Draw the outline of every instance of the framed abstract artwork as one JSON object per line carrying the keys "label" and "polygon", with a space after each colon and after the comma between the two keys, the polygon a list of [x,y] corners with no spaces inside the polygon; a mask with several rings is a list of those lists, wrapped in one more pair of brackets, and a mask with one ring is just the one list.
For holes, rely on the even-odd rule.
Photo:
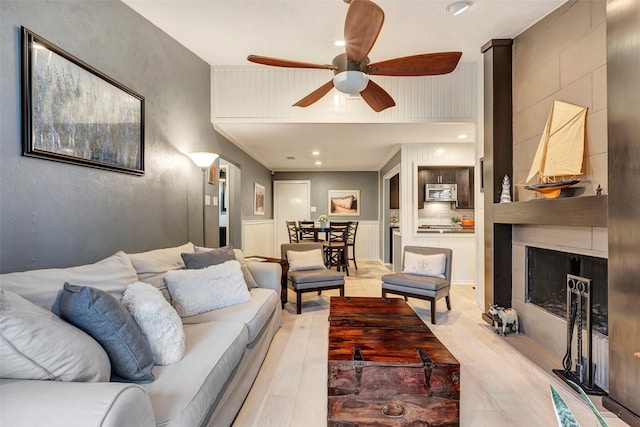
{"label": "framed abstract artwork", "polygon": [[144,175],[144,98],[140,95],[29,30],[22,27],[22,65],[23,155],[64,162],[138,175]]}
{"label": "framed abstract artwork", "polygon": [[360,190],[328,190],[328,211],[330,216],[360,216]]}
{"label": "framed abstract artwork", "polygon": [[255,182],[254,191],[254,215],[265,215],[265,187]]}

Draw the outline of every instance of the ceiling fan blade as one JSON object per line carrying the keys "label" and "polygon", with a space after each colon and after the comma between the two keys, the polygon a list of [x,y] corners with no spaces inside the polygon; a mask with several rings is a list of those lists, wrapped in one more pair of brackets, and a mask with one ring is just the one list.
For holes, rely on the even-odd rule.
{"label": "ceiling fan blade", "polygon": [[367,86],[360,94],[365,101],[374,111],[379,112],[383,111],[387,108],[392,107],[396,105],[392,97],[381,87],[375,83],[370,79]]}
{"label": "ceiling fan blade", "polygon": [[297,102],[292,106],[306,107],[318,101],[324,96],[334,87],[333,80],[331,80],[328,82]]}
{"label": "ceiling fan blade", "polygon": [[372,48],[378,36],[384,21],[384,12],[378,5],[369,0],[352,0],[347,13],[345,22],[344,35],[346,44],[345,48],[347,59],[355,62],[358,64],[364,60]]}
{"label": "ceiling fan blade", "polygon": [[247,58],[248,61],[264,65],[283,67],[296,68],[303,68],[322,69],[335,70],[339,68],[334,65],[322,64],[317,64],[290,60],[270,57],[255,55],[249,55]]}
{"label": "ceiling fan blade", "polygon": [[462,52],[441,52],[439,53],[434,53],[403,57],[392,59],[371,64],[368,67],[368,73],[372,75],[403,76],[422,76],[446,74],[452,72],[456,67],[461,57]]}

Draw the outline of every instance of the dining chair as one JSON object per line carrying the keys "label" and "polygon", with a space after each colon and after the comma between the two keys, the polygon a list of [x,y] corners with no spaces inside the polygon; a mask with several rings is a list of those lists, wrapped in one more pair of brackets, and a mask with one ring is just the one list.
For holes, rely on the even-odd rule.
{"label": "dining chair", "polygon": [[298,223],[299,242],[306,241],[317,241],[317,234],[314,229],[315,225],[315,221],[307,221],[299,220]]}
{"label": "dining chair", "polygon": [[439,247],[406,246],[403,251],[402,272],[382,276],[382,297],[386,298],[388,293],[402,295],[406,300],[411,297],[430,301],[431,313],[431,323],[436,324],[436,311],[435,307],[437,299],[445,298],[447,309],[451,311],[451,306],[449,294],[451,284],[452,258],[452,249]]}
{"label": "dining chair", "polygon": [[297,243],[299,242],[298,229],[295,221],[286,221],[287,228],[288,232],[289,240],[290,243]]}
{"label": "dining chair", "polygon": [[346,244],[349,231],[349,222],[339,222],[331,221],[329,225],[328,240],[323,243],[327,269],[336,266],[338,272],[342,268],[349,277],[347,254],[346,253]]}
{"label": "dining chair", "polygon": [[[356,247],[355,249],[356,236],[358,225],[358,221],[349,221],[349,227],[348,234],[346,242],[346,251],[347,263],[352,260],[356,269],[358,269],[356,261]],[[351,248],[352,257],[349,257],[349,248]]]}

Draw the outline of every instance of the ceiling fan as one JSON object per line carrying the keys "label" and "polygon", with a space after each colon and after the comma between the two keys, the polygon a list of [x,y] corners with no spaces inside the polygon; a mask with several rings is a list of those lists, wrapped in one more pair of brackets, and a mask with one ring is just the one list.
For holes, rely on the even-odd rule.
{"label": "ceiling fan", "polygon": [[334,78],[294,104],[294,106],[306,107],[318,101],[333,88],[348,94],[359,94],[372,109],[379,112],[396,105],[392,97],[381,87],[369,79],[369,75],[402,76],[422,76],[448,74],[456,68],[462,54],[461,52],[445,52],[425,54],[403,57],[372,63],[367,56],[371,50],[381,30],[384,20],[384,12],[378,5],[369,0],[351,0],[346,16],[344,32],[345,44],[345,53],[339,55],[334,58],[331,65],[310,63],[255,55],[249,55],[246,59],[255,63],[272,66],[295,68],[325,69],[334,71]]}

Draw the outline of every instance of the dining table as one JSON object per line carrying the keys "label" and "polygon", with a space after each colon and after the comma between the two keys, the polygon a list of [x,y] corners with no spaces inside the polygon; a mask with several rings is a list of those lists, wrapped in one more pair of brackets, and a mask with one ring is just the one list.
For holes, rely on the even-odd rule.
{"label": "dining table", "polygon": [[317,237],[320,233],[324,233],[324,239],[325,241],[329,240],[328,235],[330,228],[329,226],[321,227],[323,226],[314,226],[312,227],[308,226],[298,227],[299,237],[299,241],[302,241],[302,232],[312,232],[314,236],[314,241],[318,242],[323,240]]}

